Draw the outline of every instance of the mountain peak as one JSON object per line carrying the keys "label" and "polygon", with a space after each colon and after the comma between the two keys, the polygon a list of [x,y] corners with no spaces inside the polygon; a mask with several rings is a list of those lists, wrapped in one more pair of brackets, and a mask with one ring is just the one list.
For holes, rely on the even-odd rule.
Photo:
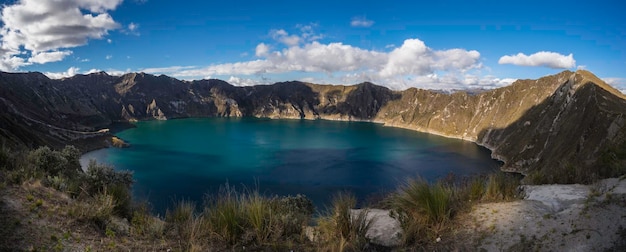
{"label": "mountain peak", "polygon": [[599,78],[591,72],[586,70],[577,70],[575,73],[576,77],[577,75],[576,81],[579,81],[581,85],[590,84],[594,84],[599,87],[600,87],[614,95],[619,97],[623,99],[626,99],[626,95],[623,94],[623,93],[612,86],[608,84],[603,80]]}

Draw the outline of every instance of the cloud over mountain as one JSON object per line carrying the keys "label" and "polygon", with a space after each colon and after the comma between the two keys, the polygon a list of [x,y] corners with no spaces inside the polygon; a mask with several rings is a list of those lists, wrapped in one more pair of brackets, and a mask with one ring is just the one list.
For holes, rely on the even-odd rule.
{"label": "cloud over mountain", "polygon": [[567,69],[576,67],[576,62],[573,57],[573,53],[566,56],[558,53],[545,51],[541,51],[530,55],[526,55],[522,53],[518,53],[517,55],[506,55],[501,57],[498,62],[500,64],[510,64],[522,66],[539,66],[552,68],[557,69]]}
{"label": "cloud over mountain", "polygon": [[[272,50],[271,46],[265,43],[258,44],[255,49],[255,54],[259,59],[246,61],[211,65],[203,68],[188,68],[163,73],[182,78],[206,76],[257,75],[293,72],[322,73],[331,77],[338,76],[341,81],[352,82],[373,81],[397,90],[423,84],[449,83],[456,82],[456,84],[471,83],[480,83],[476,81],[465,81],[463,76],[457,76],[469,70],[481,68],[480,55],[478,51],[455,48],[446,50],[436,50],[429,47],[422,41],[416,38],[405,40],[403,44],[389,52],[365,49],[337,42],[324,44],[317,41],[305,43],[298,39],[304,36],[290,35],[282,30],[275,30],[270,33],[277,42],[288,46],[281,49]],[[443,76],[449,81],[442,80]],[[297,39],[299,43],[295,44]]]}

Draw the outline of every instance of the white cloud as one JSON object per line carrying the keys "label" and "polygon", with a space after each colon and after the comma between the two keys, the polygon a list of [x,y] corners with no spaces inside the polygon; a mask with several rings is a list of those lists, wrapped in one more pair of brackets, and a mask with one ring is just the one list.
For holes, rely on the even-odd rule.
{"label": "white cloud", "polygon": [[522,53],[518,53],[517,55],[506,55],[501,57],[498,62],[500,64],[510,64],[522,66],[540,66],[552,68],[557,69],[565,69],[572,68],[576,66],[576,62],[573,57],[571,53],[567,56],[553,52],[541,51],[528,56]]}
{"label": "white cloud", "polygon": [[[271,50],[268,45],[262,43],[256,46],[256,56],[261,58],[256,60],[212,65],[203,68],[193,67],[176,67],[161,69],[155,69],[155,73],[165,73],[180,78],[196,78],[200,76],[220,76],[242,78],[246,76],[257,77],[268,75],[284,73],[320,73],[327,76],[327,83],[338,83],[351,84],[366,81],[377,83],[396,89],[402,89],[410,87],[447,88],[461,88],[465,86],[498,86],[508,81],[491,77],[466,80],[467,72],[473,69],[481,69],[480,53],[476,51],[460,49],[436,50],[428,47],[420,39],[408,39],[399,47],[389,52],[384,52],[373,50],[368,50],[340,43],[333,43],[323,44],[315,41],[307,44],[288,47],[280,50]],[[239,83],[252,83],[249,81],[239,80]]]}
{"label": "white cloud", "polygon": [[28,62],[23,58],[15,56],[8,54],[10,55],[3,55],[0,60],[0,70],[5,71],[11,71],[19,68],[19,67],[32,64]]}
{"label": "white cloud", "polygon": [[135,31],[139,26],[139,25],[132,22],[128,25],[128,29],[131,31]]}
{"label": "white cloud", "polygon": [[113,58],[113,56],[111,55],[106,55],[105,58],[107,60],[109,60]]}
{"label": "white cloud", "polygon": [[626,78],[612,77],[605,77],[607,78],[602,78],[603,81],[612,86],[620,91],[624,94],[626,94]]}
{"label": "white cloud", "polygon": [[380,72],[381,77],[387,77],[410,74],[417,75],[426,75],[437,70],[446,71],[452,70],[463,71],[480,67],[479,61],[480,53],[474,50],[470,51],[462,49],[453,49],[442,51],[437,51],[427,47],[424,42],[418,39],[406,39],[401,47],[395,49],[389,53],[389,58],[385,66]]}
{"label": "white cloud", "polygon": [[111,39],[107,39],[107,43],[111,44],[112,42],[112,40]]}
{"label": "white cloud", "polygon": [[139,36],[141,34],[138,32],[139,26],[140,25],[133,22],[132,22],[126,27],[128,28],[122,31],[125,33],[131,35]]}
{"label": "white cloud", "polygon": [[374,23],[374,21],[370,20],[363,16],[355,16],[357,17],[353,17],[350,23],[351,26],[354,27],[371,27]]}
{"label": "white cloud", "polygon": [[318,25],[315,23],[310,23],[312,24],[304,25],[299,24],[295,26],[300,29],[300,36],[302,40],[307,42],[316,41],[321,39],[325,36],[317,33],[316,34],[315,29]]}
{"label": "white cloud", "polygon": [[294,46],[300,43],[301,39],[298,35],[289,35],[285,30],[281,29],[279,30],[274,30],[270,31],[270,35],[273,39],[282,43],[288,46]]}
{"label": "white cloud", "polygon": [[306,72],[322,72],[330,74],[339,71],[353,71],[361,69],[370,69],[377,68],[386,61],[386,54],[377,52],[365,50],[340,43],[321,44],[317,42],[312,42],[301,47],[297,46],[286,48],[281,51],[265,52],[263,46],[261,46],[260,53],[267,55],[265,59],[260,59],[251,61],[213,65],[200,69],[184,70],[173,75],[178,77],[191,76],[224,75],[250,75],[268,73],[282,73],[295,71]]}
{"label": "white cloud", "polygon": [[51,52],[43,52],[33,53],[33,55],[29,58],[29,62],[40,64],[44,64],[46,63],[59,61],[63,60],[63,58],[73,53],[71,52],[73,51],[53,51]]}
{"label": "white cloud", "polygon": [[226,81],[229,83],[236,86],[250,86],[262,84],[266,84],[268,83],[264,83],[260,80],[256,80],[247,78],[234,77],[236,76],[230,76],[228,80]]}
{"label": "white cloud", "polygon": [[[113,69],[109,69],[104,71],[111,76],[121,76],[125,74],[133,72],[130,70],[132,69],[121,70]],[[99,72],[103,70],[93,69],[88,72]]]}
{"label": "white cloud", "polygon": [[43,74],[52,79],[59,79],[64,78],[71,77],[79,73],[80,68],[74,67],[70,67],[67,71],[63,72],[46,72]]}
{"label": "white cloud", "polygon": [[[79,67],[70,67],[67,71],[61,72],[44,72],[44,76],[45,75],[52,79],[58,79],[70,77],[74,76],[78,74],[86,74],[84,75],[101,72],[103,71],[99,69],[89,69],[91,70],[81,72]],[[112,76],[119,76],[132,72],[131,69],[121,70],[111,69],[109,69],[105,71],[106,73]]]}
{"label": "white cloud", "polygon": [[296,46],[285,49],[280,52],[273,52],[267,58],[274,66],[272,71],[279,72],[295,71],[332,73],[339,71],[353,71],[361,69],[374,69],[379,67],[386,59],[386,54],[374,51],[366,50],[340,43],[336,43],[322,44],[318,42],[312,42],[301,47]]}
{"label": "white cloud", "polygon": [[172,76],[177,77],[190,77],[201,76],[224,75],[251,75],[264,73],[271,72],[277,72],[271,62],[267,60],[255,60],[251,61],[221,64],[217,65],[213,65],[203,68],[197,68],[182,70],[178,72],[172,73]]}
{"label": "white cloud", "polygon": [[299,24],[295,27],[299,29],[299,35],[293,34],[289,34],[286,30],[282,29],[274,29],[269,32],[269,36],[274,40],[289,47],[320,40],[325,36],[317,33],[315,31],[317,24],[312,23],[308,25],[303,25]]}
{"label": "white cloud", "polygon": [[608,84],[615,86],[620,85],[626,85],[626,78],[610,77],[602,78],[602,80]]}
{"label": "white cloud", "polygon": [[[22,66],[34,63],[43,63],[61,60],[72,52],[67,50],[59,50],[85,45],[89,39],[101,39],[111,30],[119,28],[119,24],[115,22],[107,12],[114,10],[123,0],[109,0],[105,1],[91,0],[60,0],[52,1],[30,0],[20,0],[12,4],[2,6],[0,20],[3,25],[0,29],[0,66],[1,70],[15,70]],[[29,55],[31,55],[31,59],[23,59]]]}
{"label": "white cloud", "polygon": [[102,72],[101,70],[97,69],[91,69],[88,71],[83,73],[85,74],[89,74],[93,73]]}
{"label": "white cloud", "polygon": [[509,78],[505,78],[501,79],[494,76],[489,75],[481,77],[474,75],[468,74],[464,76],[464,80],[463,78],[462,83],[471,88],[488,88],[499,87],[509,85],[516,81],[518,79]]}
{"label": "white cloud", "polygon": [[255,55],[258,57],[263,57],[267,56],[270,48],[269,47],[269,46],[263,43],[261,43],[257,45],[255,51]]}
{"label": "white cloud", "polygon": [[152,74],[170,74],[182,71],[182,70],[196,68],[193,66],[173,66],[169,67],[151,68],[146,68],[140,69],[140,73],[141,72]]}

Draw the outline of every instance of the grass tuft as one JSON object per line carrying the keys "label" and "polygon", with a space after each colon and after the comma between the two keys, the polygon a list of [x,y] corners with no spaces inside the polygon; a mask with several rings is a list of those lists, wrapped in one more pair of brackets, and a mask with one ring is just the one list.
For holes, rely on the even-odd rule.
{"label": "grass tuft", "polygon": [[113,210],[116,204],[114,199],[111,195],[105,194],[98,194],[92,198],[87,200],[81,201],[77,201],[76,204],[71,207],[68,214],[75,217],[78,220],[85,221],[89,221],[94,223],[98,226],[104,230],[106,225],[106,224],[113,214]]}
{"label": "grass tuft", "polygon": [[211,231],[212,237],[230,244],[235,244],[244,232],[243,226],[242,224],[245,217],[240,202],[241,197],[236,191],[227,184],[220,191],[214,198],[210,199],[204,211],[206,217]]}
{"label": "grass tuft", "polygon": [[519,189],[520,185],[520,180],[516,178],[511,174],[507,174],[500,172],[499,172],[489,175],[485,193],[482,198],[488,201],[508,201],[516,199],[520,197],[520,193]]}
{"label": "grass tuft", "polygon": [[166,228],[170,231],[170,235],[178,239],[181,249],[187,251],[201,251],[206,250],[206,229],[204,216],[195,214],[196,206],[194,202],[182,200],[176,205],[172,211],[167,210],[165,219],[166,223]]}
{"label": "grass tuft", "polygon": [[399,190],[393,198],[391,203],[394,207],[394,213],[399,220],[405,232],[403,237],[406,244],[420,243],[422,239],[433,240],[441,233],[447,230],[449,221],[454,213],[453,204],[454,191],[451,187],[447,186],[442,183],[430,184],[422,178],[408,180]]}
{"label": "grass tuft", "polygon": [[353,210],[356,206],[356,198],[351,194],[343,192],[336,194],[333,198],[331,207],[326,214],[318,218],[319,230],[319,242],[321,246],[327,250],[338,251],[360,251],[366,248],[368,241],[365,236],[372,222],[367,219],[368,210],[361,210],[356,214],[352,214]]}

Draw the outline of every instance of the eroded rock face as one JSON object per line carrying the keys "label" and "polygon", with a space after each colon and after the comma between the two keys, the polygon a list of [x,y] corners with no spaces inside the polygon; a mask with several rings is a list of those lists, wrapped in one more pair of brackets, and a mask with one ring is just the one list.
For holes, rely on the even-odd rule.
{"label": "eroded rock face", "polygon": [[64,136],[46,125],[68,130],[88,132],[103,128],[114,122],[125,122],[137,120],[162,120],[187,117],[238,117],[247,116],[277,118],[345,120],[369,121],[471,141],[491,149],[493,157],[505,162],[504,170],[527,173],[535,169],[548,169],[573,165],[598,169],[598,159],[610,149],[624,145],[626,137],[626,102],[623,95],[587,71],[565,72],[535,80],[519,80],[507,87],[476,93],[457,92],[450,94],[413,88],[402,91],[394,91],[369,83],[350,86],[318,85],[294,81],[248,87],[235,87],[223,81],[217,80],[182,81],[162,75],[158,76],[141,73],[132,73],[118,77],[110,76],[103,72],[76,76],[54,81],[39,73],[0,73],[0,108],[5,108],[0,116],[3,127],[0,136],[12,143],[25,143],[32,146],[44,144],[59,145],[71,143],[74,136],[66,132]]}

